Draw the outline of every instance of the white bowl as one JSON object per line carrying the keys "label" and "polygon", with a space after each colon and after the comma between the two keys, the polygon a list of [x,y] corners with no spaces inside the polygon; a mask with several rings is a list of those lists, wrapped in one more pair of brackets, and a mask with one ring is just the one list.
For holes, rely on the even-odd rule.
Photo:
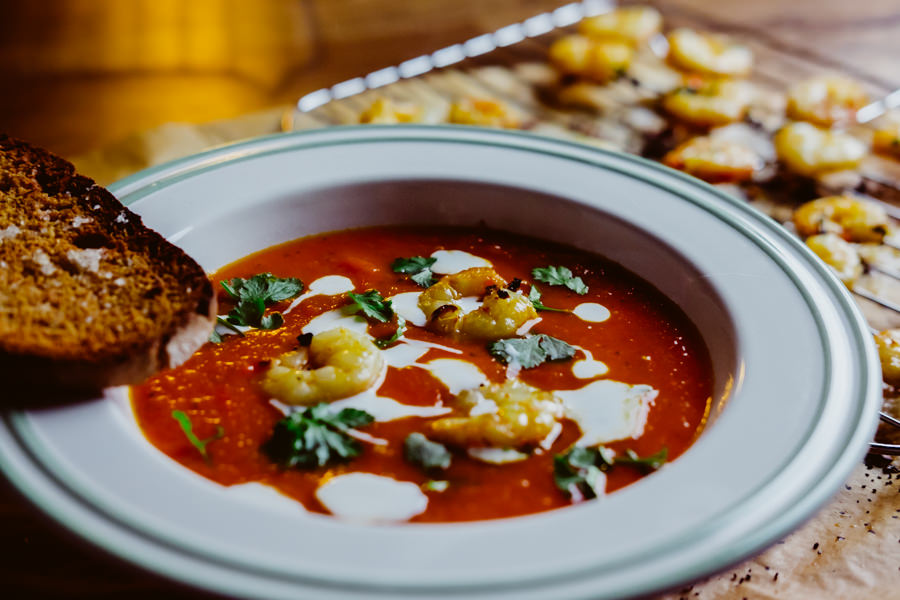
{"label": "white bowl", "polygon": [[518,133],[448,127],[366,126],[275,136],[226,147],[145,171],[112,186],[113,192],[210,271],[261,248],[312,233],[369,225],[407,223],[478,224],[559,241],[607,256],[647,280],[679,304],[700,330],[714,362],[715,394],[709,427],[685,454],[659,472],[601,500],[527,517],[458,524],[357,525],[305,512],[299,504],[255,488],[226,489],[179,466],[146,442],[136,427],[123,390],[111,390],[97,402],[51,410],[7,413],[0,429],[0,467],[32,501],[70,530],[134,563],[174,579],[225,594],[265,598],[623,598],[669,588],[725,568],[784,536],[825,502],[860,459],[874,431],[880,399],[880,373],[866,325],[845,289],[812,254],[772,220],[701,182],[637,158]]}

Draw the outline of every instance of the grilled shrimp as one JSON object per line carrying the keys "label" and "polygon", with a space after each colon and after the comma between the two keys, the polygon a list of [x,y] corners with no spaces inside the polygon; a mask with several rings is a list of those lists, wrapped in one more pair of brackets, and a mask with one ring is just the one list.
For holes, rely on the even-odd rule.
{"label": "grilled shrimp", "polygon": [[448,117],[448,122],[459,124],[514,129],[521,127],[521,122],[511,114],[508,107],[500,101],[490,99],[464,98],[451,105]]}
{"label": "grilled shrimp", "polygon": [[884,381],[895,387],[900,386],[900,329],[890,329],[879,332],[874,336],[879,354],[883,375]]}
{"label": "grilled shrimp", "polygon": [[679,28],[668,34],[670,62],[675,66],[686,71],[716,76],[744,76],[749,74],[753,61],[753,55],[750,49],[723,36],[698,32],[687,28]]}
{"label": "grilled shrimp", "polygon": [[551,433],[557,421],[563,414],[563,406],[560,400],[550,392],[537,389],[517,380],[509,380],[502,384],[495,383],[475,389],[462,391],[456,398],[459,408],[467,412],[467,416],[442,418],[431,423],[432,434],[435,438],[450,444],[468,447],[481,447],[518,448],[539,443]]}
{"label": "grilled shrimp", "polygon": [[274,360],[262,382],[263,389],[281,402],[293,405],[311,405],[321,402],[327,402],[355,395],[369,389],[379,380],[385,367],[385,361],[381,352],[366,335],[344,328],[336,328],[321,332],[313,337],[309,347],[286,353]]}
{"label": "grilled shrimp", "polygon": [[[520,292],[506,289],[506,282],[490,267],[476,267],[446,276],[423,292],[419,298],[418,305],[428,318],[427,328],[441,334],[488,340],[494,340],[512,336],[528,321],[538,317],[531,301]],[[459,302],[462,297],[482,297],[481,306],[465,314]]]}
{"label": "grilled shrimp", "polygon": [[890,222],[887,214],[882,206],[874,202],[845,195],[824,197],[805,203],[794,211],[793,220],[798,233],[804,237],[820,233],[833,233],[839,235],[848,241],[864,243],[869,242],[881,242],[890,229]]}
{"label": "grilled shrimp", "polygon": [[800,175],[813,176],[827,172],[856,167],[867,153],[867,147],[863,142],[844,132],[827,130],[805,122],[793,122],[780,129],[774,136],[774,141],[777,155],[787,169]]}
{"label": "grilled shrimp", "polygon": [[410,103],[396,103],[389,99],[381,97],[377,99],[364,111],[359,115],[359,123],[384,124],[410,123],[421,121],[422,116],[422,112],[420,107]]}
{"label": "grilled shrimp", "polygon": [[662,161],[666,165],[683,171],[694,176],[712,183],[739,182],[751,179],[756,171],[763,166],[763,160],[754,150],[732,140],[701,136],[687,141],[665,155]]}
{"label": "grilled shrimp", "polygon": [[846,77],[834,75],[827,75],[812,78],[801,82],[792,87],[788,94],[786,112],[789,118],[800,121],[807,121],[823,127],[830,127],[836,124],[848,124],[856,121],[856,112],[869,102],[867,94],[857,82]]}
{"label": "grilled shrimp", "polygon": [[806,245],[811,249],[827,264],[833,269],[840,280],[849,287],[863,274],[863,264],[857,251],[852,245],[839,236],[833,233],[822,233],[806,238]]}
{"label": "grilled shrimp", "polygon": [[873,148],[876,152],[894,157],[900,160],[900,121],[876,130],[873,136]]}
{"label": "grilled shrimp", "polygon": [[583,35],[594,38],[613,39],[618,39],[626,41],[634,45],[638,45],[645,42],[653,36],[660,32],[662,25],[662,18],[659,12],[653,8],[640,6],[618,8],[606,13],[586,18],[579,24],[579,30]]}
{"label": "grilled shrimp", "polygon": [[549,51],[550,61],[563,73],[584,77],[602,83],[609,81],[617,77],[627,69],[633,58],[634,50],[629,43],[613,39],[594,39],[581,35],[570,35],[554,41]]}
{"label": "grilled shrimp", "polygon": [[663,98],[662,105],[665,110],[674,116],[690,124],[705,127],[728,124],[743,119],[747,112],[750,101],[750,89],[745,82],[721,80],[712,80],[696,86],[687,86],[676,89]]}

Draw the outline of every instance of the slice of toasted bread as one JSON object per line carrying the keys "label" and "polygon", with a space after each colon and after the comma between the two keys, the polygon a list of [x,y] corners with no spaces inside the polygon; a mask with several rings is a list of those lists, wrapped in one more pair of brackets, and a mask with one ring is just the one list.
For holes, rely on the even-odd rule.
{"label": "slice of toasted bread", "polygon": [[207,276],[196,262],[157,233],[144,226],[140,218],[120,204],[108,191],[78,173],[69,162],[25,143],[0,134],[0,378],[6,388],[39,392],[60,390],[86,392],[109,386],[137,383],[162,368],[182,363],[207,339],[215,323],[215,298]]}

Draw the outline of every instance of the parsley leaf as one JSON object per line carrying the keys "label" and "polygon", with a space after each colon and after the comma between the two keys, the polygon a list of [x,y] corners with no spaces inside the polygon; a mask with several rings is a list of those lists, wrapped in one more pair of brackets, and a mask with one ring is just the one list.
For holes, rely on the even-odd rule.
{"label": "parsley leaf", "polygon": [[545,334],[539,334],[521,338],[512,338],[502,339],[490,344],[489,351],[494,357],[508,364],[517,364],[526,369],[535,367],[547,361],[568,359],[574,357],[576,349],[572,346],[563,341]]}
{"label": "parsley leaf", "polygon": [[431,441],[421,433],[412,433],[405,438],[404,447],[404,455],[408,461],[426,470],[435,469],[445,469],[449,467],[451,463],[452,456],[445,446],[439,443]]}
{"label": "parsley leaf", "polygon": [[541,338],[539,345],[546,353],[546,360],[552,361],[568,359],[574,357],[576,349],[572,346],[564,341],[545,334],[540,334],[536,336]]}
{"label": "parsley leaf", "polygon": [[411,274],[411,279],[418,285],[423,288],[427,288],[434,284],[435,280],[432,273],[429,268],[428,270],[424,270],[412,275]]}
{"label": "parsley leaf", "polygon": [[430,480],[422,484],[421,488],[427,491],[442,492],[446,491],[449,487],[449,481],[443,480]]}
{"label": "parsley leaf", "polygon": [[227,321],[233,325],[250,326],[262,329],[274,329],[280,327],[284,321],[280,313],[265,314],[266,307],[278,302],[297,296],[303,289],[303,284],[298,278],[281,278],[274,276],[270,273],[260,273],[248,279],[234,278],[228,282],[221,281],[222,288],[237,302],[235,307],[227,316]]}
{"label": "parsley leaf", "polygon": [[397,320],[397,328],[394,334],[390,338],[375,339],[374,344],[381,349],[385,349],[402,337],[407,328],[406,320],[398,314],[396,314]]}
{"label": "parsley leaf", "polygon": [[267,305],[291,298],[299,294],[303,289],[303,284],[298,278],[279,278],[267,272],[254,275],[249,279],[235,278],[228,282],[222,282],[222,286],[234,299],[239,300],[250,298],[259,298]]}
{"label": "parsley leaf", "polygon": [[603,493],[605,486],[603,474],[618,465],[629,465],[637,467],[646,473],[659,469],[666,462],[667,448],[663,448],[657,453],[641,459],[633,450],[626,450],[626,456],[616,456],[612,450],[603,446],[589,448],[575,447],[565,453],[554,456],[554,477],[557,487],[567,495],[591,499]]}
{"label": "parsley leaf", "polygon": [[354,303],[345,307],[346,313],[353,314],[361,312],[367,317],[383,323],[388,323],[394,315],[391,301],[384,299],[381,293],[376,290],[369,290],[361,294],[356,294],[348,291],[347,295]]}
{"label": "parsley leaf", "polygon": [[240,300],[232,311],[228,313],[227,320],[236,325],[261,327],[261,320],[265,312],[265,301],[260,297],[249,297]]}
{"label": "parsley leaf", "polygon": [[361,451],[359,443],[346,433],[350,429],[367,425],[373,422],[374,418],[367,412],[347,407],[336,413],[330,411],[328,403],[321,403],[315,406],[293,413],[276,423],[272,436],[263,446],[263,451],[274,461],[286,468],[294,467],[308,469],[324,466],[332,462],[343,461],[357,456]]}
{"label": "parsley leaf", "polygon": [[224,435],[224,429],[220,426],[216,426],[216,433],[212,436],[204,440],[199,439],[194,433],[190,418],[187,414],[180,410],[173,410],[171,414],[173,418],[177,421],[188,440],[199,452],[205,461],[209,462],[209,458],[206,447],[209,443],[223,437]]}
{"label": "parsley leaf", "polygon": [[394,272],[399,273],[408,274],[415,283],[424,288],[429,287],[435,283],[431,267],[437,260],[436,258],[428,257],[415,256],[407,258],[398,258],[393,261],[391,267]]}
{"label": "parsley leaf", "polygon": [[581,278],[573,276],[571,270],[563,266],[549,266],[542,268],[536,268],[532,270],[532,275],[535,280],[553,285],[564,286],[580,295],[584,295],[588,292],[588,288]]}
{"label": "parsley leaf", "polygon": [[652,455],[641,458],[632,450],[627,450],[625,456],[617,456],[614,462],[617,466],[618,464],[635,466],[643,472],[648,473],[659,469],[666,463],[668,456],[668,452],[667,447],[663,447],[660,451]]}
{"label": "parsley leaf", "polygon": [[544,305],[541,300],[542,295],[536,285],[532,284],[528,297],[537,311],[551,311],[556,312],[571,313],[572,311],[565,309],[552,308]]}
{"label": "parsley leaf", "polygon": [[[223,327],[244,338],[244,333],[234,325],[221,317],[217,316],[215,325]],[[222,335],[215,328],[209,337],[209,341],[215,343],[222,343],[223,339]]]}
{"label": "parsley leaf", "polygon": [[260,329],[270,330],[280,328],[284,323],[284,319],[281,313],[275,312],[262,316],[260,320]]}
{"label": "parsley leaf", "polygon": [[612,467],[612,454],[602,447],[591,448],[575,447],[567,452],[554,456],[554,479],[558,488],[569,496],[579,496],[585,499],[594,498],[604,492],[605,483],[603,474]]}

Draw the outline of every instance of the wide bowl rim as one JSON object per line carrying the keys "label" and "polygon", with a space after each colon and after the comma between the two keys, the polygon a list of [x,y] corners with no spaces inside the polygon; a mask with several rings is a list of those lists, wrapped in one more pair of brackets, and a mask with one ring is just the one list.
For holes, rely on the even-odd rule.
{"label": "wide bowl rim", "polygon": [[[849,474],[861,455],[873,432],[877,417],[877,401],[880,389],[880,377],[865,323],[848,292],[806,247],[773,221],[736,199],[700,181],[642,158],[560,140],[553,140],[521,132],[503,132],[445,126],[352,126],[327,130],[274,135],[229,145],[142,171],[110,186],[112,193],[125,197],[125,203],[130,204],[163,187],[221,165],[290,150],[299,147],[314,147],[318,140],[327,145],[380,141],[431,141],[468,144],[474,143],[502,147],[524,148],[577,160],[588,160],[594,165],[617,170],[599,158],[604,156],[635,165],[635,170],[645,169],[645,178],[680,196],[685,195],[665,186],[665,179],[674,179],[728,204],[775,238],[806,258],[809,265],[823,280],[845,316],[852,322],[858,345],[866,350],[860,358],[860,396],[866,400],[859,408],[859,423],[847,444],[858,452],[844,452],[810,493],[765,528],[765,535],[747,539],[744,545],[694,568],[693,573],[683,572],[667,581],[643,582],[635,587],[633,593],[642,593],[702,575],[726,566],[772,542],[798,525],[827,500]],[[10,459],[0,455],[0,465],[9,478],[36,504],[45,512],[90,541],[106,549],[112,549],[108,540],[96,539],[91,531],[73,524],[60,516],[65,513],[19,473]],[[130,559],[165,575],[205,587],[210,582],[196,581],[168,565],[134,557],[126,548],[114,548]],[[5,415],[5,425],[13,431],[23,425],[15,416]],[[871,423],[866,428],[863,416],[871,408]],[[771,240],[756,240],[762,248],[771,245]],[[585,155],[598,157],[592,161]]]}

